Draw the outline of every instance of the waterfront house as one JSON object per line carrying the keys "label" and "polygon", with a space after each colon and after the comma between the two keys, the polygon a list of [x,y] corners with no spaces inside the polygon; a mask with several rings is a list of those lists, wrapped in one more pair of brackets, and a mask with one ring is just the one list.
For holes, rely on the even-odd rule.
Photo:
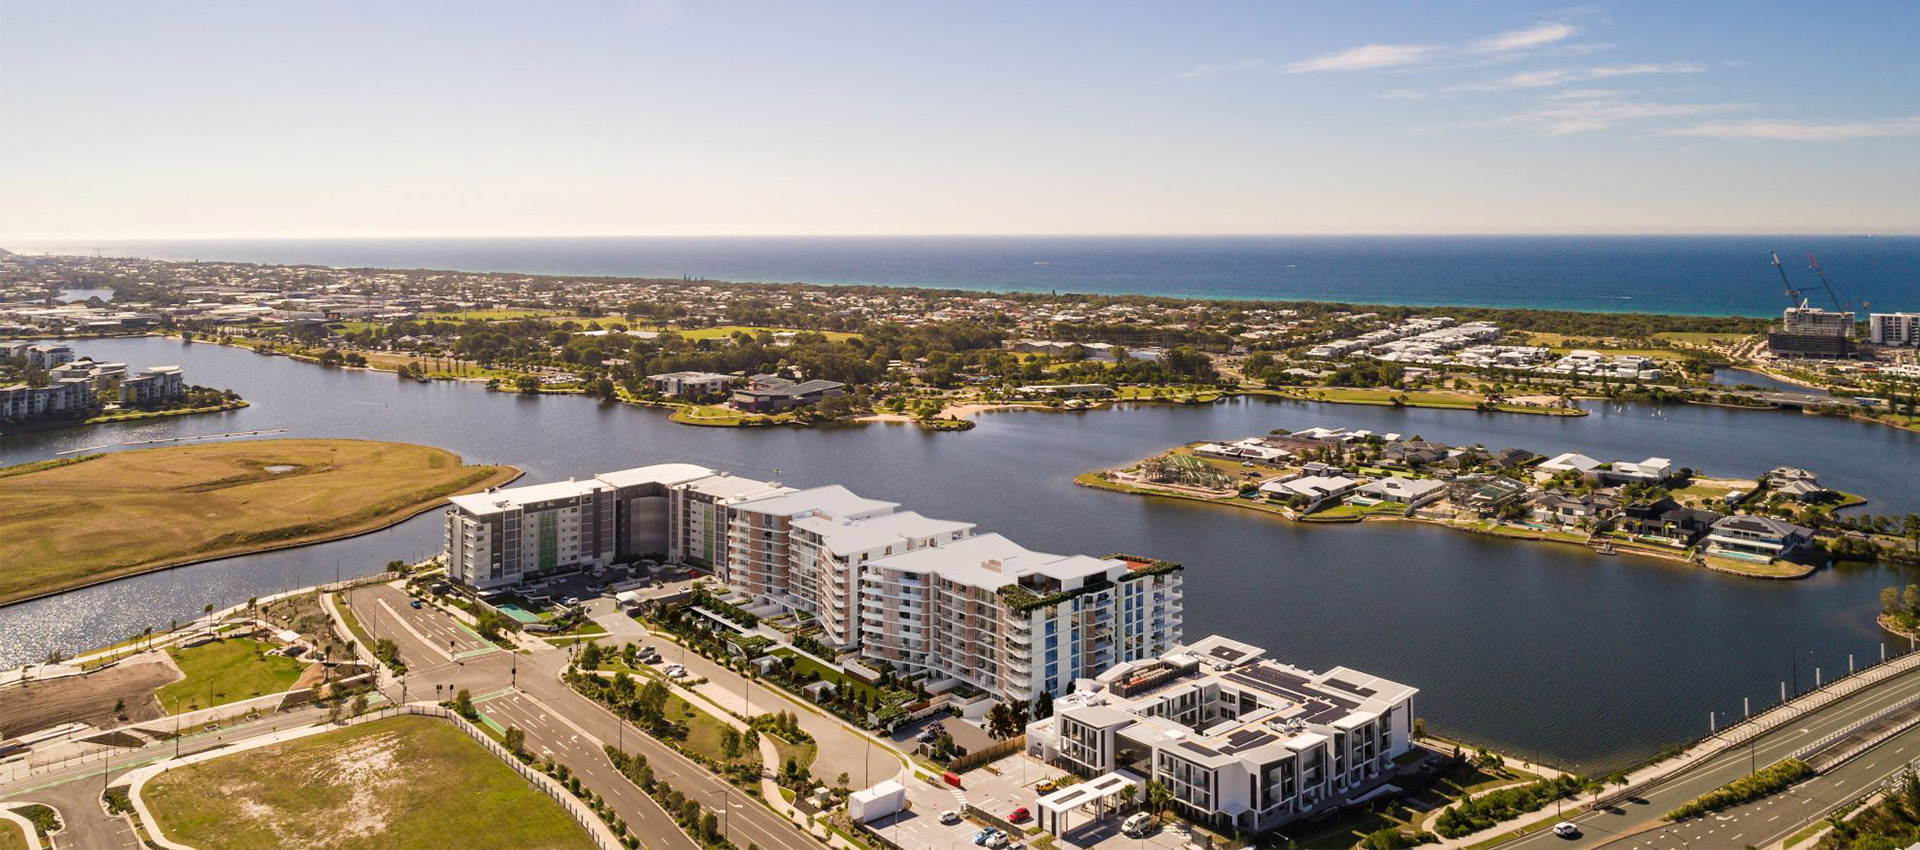
{"label": "waterfront house", "polygon": [[1355,491],[1357,496],[1384,501],[1397,502],[1416,507],[1444,496],[1447,488],[1446,483],[1435,479],[1420,479],[1396,477],[1387,477],[1358,486]]}
{"label": "waterfront house", "polygon": [[1664,481],[1672,475],[1672,460],[1665,458],[1651,457],[1639,462],[1614,461],[1606,469],[1597,469],[1587,473],[1587,477],[1604,485],[1636,483],[1658,483]]}
{"label": "waterfront house", "polygon": [[1360,485],[1358,480],[1346,476],[1306,475],[1284,480],[1274,480],[1261,485],[1259,491],[1266,496],[1284,498],[1297,496],[1308,500],[1307,510],[1314,510],[1330,500],[1335,500],[1357,490]]}
{"label": "waterfront house", "polygon": [[1630,504],[1621,509],[1618,530],[1633,536],[1656,538],[1671,545],[1684,546],[1691,544],[1709,532],[1716,522],[1724,516],[1711,510],[1684,507],[1671,497],[1664,497],[1659,500]]}
{"label": "waterfront house", "polygon": [[1249,437],[1231,444],[1203,443],[1194,447],[1192,452],[1196,455],[1229,460],[1252,461],[1272,464],[1290,457],[1290,453],[1282,449],[1267,445],[1266,441],[1258,437]]}
{"label": "waterfront house", "polygon": [[1749,561],[1768,562],[1788,555],[1813,541],[1814,533],[1811,529],[1771,517],[1741,515],[1726,517],[1714,523],[1707,538],[1707,554]]}
{"label": "waterfront house", "polygon": [[1448,484],[1448,497],[1457,509],[1482,517],[1492,516],[1505,507],[1519,500],[1527,491],[1526,485],[1514,480],[1490,474],[1474,474],[1456,478]]}
{"label": "waterfront house", "polygon": [[1538,494],[1529,501],[1529,516],[1534,523],[1567,529],[1596,527],[1618,511],[1618,504],[1611,498],[1597,494],[1576,495],[1556,490],[1550,490]]}
{"label": "waterfront house", "polygon": [[1519,467],[1538,459],[1540,455],[1524,449],[1510,447],[1491,452],[1487,457],[1486,464],[1496,469],[1505,470]]}
{"label": "waterfront house", "polygon": [[1553,474],[1570,471],[1580,475],[1584,475],[1603,466],[1602,462],[1578,452],[1569,452],[1558,455],[1539,464],[1536,469],[1544,473]]}

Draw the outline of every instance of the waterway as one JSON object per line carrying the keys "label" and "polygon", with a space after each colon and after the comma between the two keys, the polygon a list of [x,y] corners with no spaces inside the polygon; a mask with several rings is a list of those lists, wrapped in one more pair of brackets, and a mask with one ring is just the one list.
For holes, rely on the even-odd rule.
{"label": "waterway", "polygon": [[1818,395],[1830,395],[1829,391],[1824,388],[1782,380],[1760,372],[1744,369],[1724,367],[1714,369],[1713,380],[1715,384],[1731,387],[1748,386],[1776,392],[1788,392]]}
{"label": "waterway", "polygon": [[[1759,582],[1631,556],[1601,557],[1568,547],[1491,539],[1420,524],[1302,526],[1250,512],[1096,491],[1071,484],[1074,474],[1141,458],[1173,444],[1321,425],[1367,428],[1441,440],[1635,459],[1653,454],[1717,474],[1753,475],[1783,463],[1814,469],[1825,484],[1872,497],[1875,513],[1920,511],[1920,434],[1845,420],[1710,407],[1590,404],[1593,416],[1569,418],[1244,399],[1203,407],[1144,406],[1086,413],[1010,412],[985,414],[972,432],[931,434],[898,424],[795,429],[706,429],[673,424],[659,411],[582,399],[489,393],[475,384],[401,382],[389,374],[331,370],[209,345],[152,338],[84,342],[79,353],[134,365],[181,363],[191,383],[236,389],[253,405],[234,412],[0,437],[0,464],[46,459],[61,451],[132,440],[277,428],[292,436],[360,437],[439,444],[475,462],[515,464],[535,482],[661,461],[692,461],[800,486],[838,483],[933,516],[970,520],[1042,551],[1147,554],[1186,563],[1187,634],[1225,633],[1269,648],[1274,656],[1312,668],[1346,665],[1421,687],[1416,709],[1435,730],[1581,771],[1621,764],[1707,730],[1710,711],[1724,719],[1777,700],[1780,684],[1798,674],[1800,687],[1879,657],[1884,640],[1872,624],[1880,587],[1912,580],[1906,571],[1880,565],[1831,568],[1801,582]],[[273,592],[378,570],[387,560],[429,555],[440,547],[437,511],[373,535],[298,549],[177,568],[0,609],[0,666],[121,640],[134,631]]]}

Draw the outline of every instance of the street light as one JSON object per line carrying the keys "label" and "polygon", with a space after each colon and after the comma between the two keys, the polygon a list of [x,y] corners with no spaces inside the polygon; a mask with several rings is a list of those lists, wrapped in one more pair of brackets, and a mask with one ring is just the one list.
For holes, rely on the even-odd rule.
{"label": "street light", "polygon": [[351,556],[343,555],[336,559],[336,581],[335,579],[336,590],[341,580],[341,575],[342,565],[345,559]]}

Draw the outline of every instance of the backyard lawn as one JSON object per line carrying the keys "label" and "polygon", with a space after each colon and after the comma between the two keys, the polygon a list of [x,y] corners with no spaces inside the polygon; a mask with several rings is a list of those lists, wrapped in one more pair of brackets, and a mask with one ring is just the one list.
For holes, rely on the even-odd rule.
{"label": "backyard lawn", "polygon": [[151,780],[142,792],[167,838],[192,846],[246,849],[303,846],[350,850],[398,847],[538,848],[592,848],[587,834],[554,802],[454,726],[433,718],[404,716],[330,732],[174,769]]}
{"label": "backyard lawn", "polygon": [[187,649],[171,648],[166,651],[187,678],[159,688],[156,695],[169,713],[205,708],[287,690],[299,677],[307,662],[276,654],[262,654],[270,645],[255,640],[234,638],[215,641]]}

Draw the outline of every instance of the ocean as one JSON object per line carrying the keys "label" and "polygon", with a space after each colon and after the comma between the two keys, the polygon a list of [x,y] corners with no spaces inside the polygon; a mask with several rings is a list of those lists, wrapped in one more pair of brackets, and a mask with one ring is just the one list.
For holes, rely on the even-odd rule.
{"label": "ocean", "polygon": [[51,252],[357,267],[426,268],[547,274],[688,277],[733,281],[904,286],[1000,291],[1157,295],[1193,298],[1333,301],[1383,305],[1522,307],[1603,312],[1776,316],[1789,302],[1767,252],[1778,251],[1789,276],[1819,307],[1833,305],[1808,264],[1807,254],[1817,255],[1842,304],[1888,311],[1920,309],[1920,236],[1727,236],[855,237],[644,237],[407,239],[203,240],[140,242],[74,242],[0,246],[24,253]]}

